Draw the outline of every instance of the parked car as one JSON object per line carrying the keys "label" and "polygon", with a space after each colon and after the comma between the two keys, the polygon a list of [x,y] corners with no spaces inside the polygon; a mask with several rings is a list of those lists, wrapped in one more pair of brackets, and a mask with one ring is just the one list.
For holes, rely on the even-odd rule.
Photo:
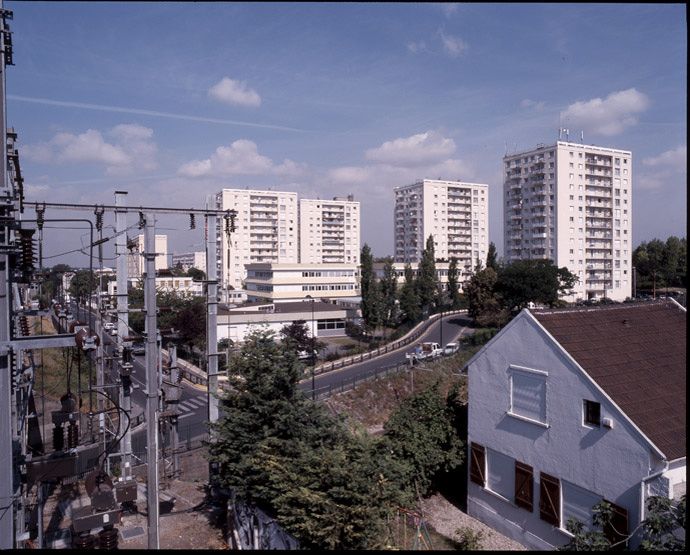
{"label": "parked car", "polygon": [[432,342],[425,342],[416,347],[414,351],[405,355],[408,360],[428,360],[436,358],[443,354],[443,350],[438,343]]}
{"label": "parked car", "polygon": [[455,342],[451,342],[446,345],[443,351],[444,356],[445,355],[450,355],[454,354],[459,351],[460,346],[459,343]]}

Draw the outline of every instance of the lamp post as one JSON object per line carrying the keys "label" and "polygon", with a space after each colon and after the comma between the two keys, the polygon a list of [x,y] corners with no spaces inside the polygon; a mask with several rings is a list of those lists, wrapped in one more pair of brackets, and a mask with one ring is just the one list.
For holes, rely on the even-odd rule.
{"label": "lamp post", "polygon": [[309,299],[311,303],[311,336],[310,351],[311,364],[312,396],[312,401],[316,400],[315,399],[315,346],[314,313],[314,305],[315,301],[309,294],[305,296],[305,299]]}

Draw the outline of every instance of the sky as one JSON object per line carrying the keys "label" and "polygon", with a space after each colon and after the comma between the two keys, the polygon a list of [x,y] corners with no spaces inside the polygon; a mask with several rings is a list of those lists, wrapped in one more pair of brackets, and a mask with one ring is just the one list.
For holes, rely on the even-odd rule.
{"label": "sky", "polygon": [[[362,203],[361,240],[378,256],[393,254],[394,188],[429,177],[489,184],[489,238],[503,254],[502,156],[558,140],[558,128],[569,128],[572,141],[623,149],[633,152],[633,243],[687,234],[687,25],[685,4],[280,3],[3,2],[12,12],[14,65],[6,71],[7,120],[16,131],[27,202],[114,203],[114,190],[127,190],[130,206],[204,207],[206,196],[225,188],[264,188],[298,192],[301,198],[329,198],[351,194]],[[44,266],[60,262],[88,267],[84,253],[61,254],[89,242],[84,229],[54,230],[62,224],[52,224],[44,235]],[[203,250],[203,224],[190,231],[187,217],[158,215],[157,231],[168,235],[170,253]],[[48,209],[45,218],[88,217],[88,213]],[[106,237],[115,219],[106,213]]]}

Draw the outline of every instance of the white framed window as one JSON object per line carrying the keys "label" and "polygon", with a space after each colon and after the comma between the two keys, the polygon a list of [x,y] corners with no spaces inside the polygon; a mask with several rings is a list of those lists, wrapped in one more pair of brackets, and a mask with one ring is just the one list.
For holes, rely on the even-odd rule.
{"label": "white framed window", "polygon": [[515,492],[515,459],[486,447],[487,471],[486,488],[502,497],[506,500],[512,502]]}
{"label": "white framed window", "polygon": [[543,425],[547,425],[546,414],[546,380],[549,374],[544,371],[512,365],[509,368],[510,390],[510,405],[508,414],[524,420]]}

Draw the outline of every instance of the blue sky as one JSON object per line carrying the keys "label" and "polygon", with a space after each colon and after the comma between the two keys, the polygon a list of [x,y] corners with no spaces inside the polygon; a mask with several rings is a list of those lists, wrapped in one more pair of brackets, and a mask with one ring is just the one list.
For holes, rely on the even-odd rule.
{"label": "blue sky", "polygon": [[[308,198],[352,194],[362,202],[362,238],[378,257],[392,253],[393,188],[423,178],[461,179],[490,185],[490,238],[502,254],[501,163],[504,153],[556,141],[558,125],[569,128],[574,141],[584,132],[585,143],[633,151],[633,242],[686,234],[687,190],[686,182],[687,58],[686,7],[682,4],[628,4],[212,3],[4,2],[13,13],[14,66],[7,71],[8,124],[16,129],[28,200],[113,204],[113,190],[129,190],[129,204],[203,207],[205,196],[228,186],[293,190]],[[185,218],[161,216],[157,225],[169,236],[170,250],[203,249],[201,230],[188,231]],[[56,254],[85,239],[77,231],[48,237],[44,252]],[[83,255],[65,260],[74,265],[89,264]],[[66,217],[64,211],[48,211],[47,217]]]}

